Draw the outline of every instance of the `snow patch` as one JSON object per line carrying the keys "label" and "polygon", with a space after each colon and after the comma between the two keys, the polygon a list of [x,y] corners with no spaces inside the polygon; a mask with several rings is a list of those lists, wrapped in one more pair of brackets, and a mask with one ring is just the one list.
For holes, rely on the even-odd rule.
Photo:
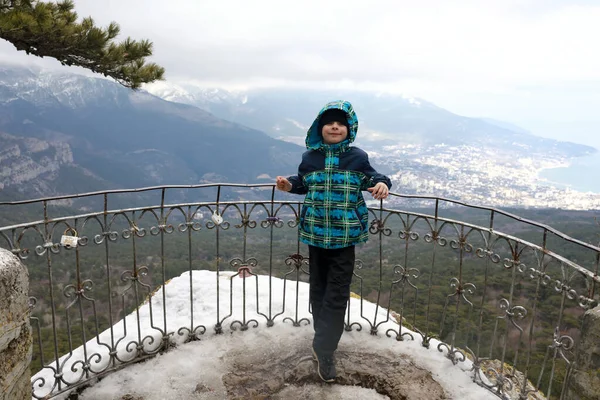
{"label": "snow patch", "polygon": [[[200,381],[216,382],[227,371],[221,357],[228,352],[255,353],[260,354],[264,349],[287,340],[312,340],[313,326],[295,327],[282,321],[286,317],[312,319],[308,311],[309,285],[301,282],[297,285],[286,280],[262,275],[249,277],[244,280],[231,271],[219,272],[199,270],[184,273],[168,282],[164,289],[165,305],[163,301],[163,288],[158,288],[151,299],[152,320],[148,301],[112,327],[115,340],[120,340],[116,350],[120,359],[127,360],[135,356],[136,348],[127,344],[139,342],[138,337],[145,338],[141,344],[149,351],[159,346],[162,336],[158,328],[163,329],[162,314],[166,313],[166,330],[174,333],[172,341],[181,346],[144,363],[137,364],[116,372],[83,393],[82,399],[110,399],[116,394],[136,393],[146,400],[169,398],[182,398],[180,390],[190,391]],[[497,399],[494,395],[472,382],[470,370],[473,364],[468,360],[455,366],[437,348],[439,341],[432,339],[429,350],[421,346],[419,335],[403,327],[401,333],[409,333],[416,339],[399,342],[384,335],[375,336],[369,335],[369,329],[347,332],[341,337],[340,348],[366,348],[375,352],[389,352],[408,355],[421,367],[427,369],[452,398],[468,400]],[[65,380],[76,381],[82,373],[80,362],[84,356],[96,353],[101,356],[91,361],[92,372],[104,369],[109,359],[107,345],[111,343],[110,328],[94,338],[83,346],[60,358]],[[362,315],[381,321],[377,331],[386,333],[388,329],[398,330],[399,326],[386,310],[371,303],[352,296],[349,307],[350,321],[366,325]],[[222,322],[226,333],[233,321],[255,319],[259,326],[243,332],[236,331],[223,335],[215,335],[213,329],[217,315],[217,302],[220,307],[222,319],[231,308],[233,314]],[[54,372],[48,367],[32,377],[36,395],[42,397],[53,389]],[[183,344],[187,336],[187,329],[196,330],[200,324],[206,327],[206,333],[200,336],[201,341]],[[269,298],[275,313],[282,312],[273,327],[267,328],[265,318],[256,311],[269,316]],[[190,300],[190,287],[194,305],[192,314]],[[217,298],[217,280],[221,286]],[[296,295],[300,306],[296,309]],[[244,282],[246,295],[244,308]],[[66,393],[56,398],[66,398]],[[190,325],[193,314],[194,326]]]}

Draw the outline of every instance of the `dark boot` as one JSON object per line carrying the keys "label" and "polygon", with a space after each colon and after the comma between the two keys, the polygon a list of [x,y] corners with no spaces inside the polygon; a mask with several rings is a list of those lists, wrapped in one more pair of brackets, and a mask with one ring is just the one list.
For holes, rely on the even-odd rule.
{"label": "dark boot", "polygon": [[315,360],[317,364],[317,371],[319,376],[324,382],[329,383],[334,382],[337,375],[333,355],[329,355],[321,354],[317,353],[313,347],[312,351],[313,355],[313,360]]}

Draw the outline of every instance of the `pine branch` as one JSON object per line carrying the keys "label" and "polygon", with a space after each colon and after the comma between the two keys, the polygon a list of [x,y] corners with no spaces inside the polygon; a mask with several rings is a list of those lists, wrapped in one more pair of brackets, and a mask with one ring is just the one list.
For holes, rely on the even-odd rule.
{"label": "pine branch", "polygon": [[18,51],[23,51],[34,56],[55,58],[64,65],[79,66],[112,78],[124,86],[134,89],[140,88],[141,84],[163,79],[165,69],[154,63],[147,63],[146,58],[152,55],[152,43],[147,40],[135,41],[129,37],[120,43],[113,42],[120,32],[119,26],[114,22],[105,28],[98,28],[91,17],[85,18],[78,24],[73,0],[63,0],[56,3],[33,0],[0,0],[0,37],[12,43]]}

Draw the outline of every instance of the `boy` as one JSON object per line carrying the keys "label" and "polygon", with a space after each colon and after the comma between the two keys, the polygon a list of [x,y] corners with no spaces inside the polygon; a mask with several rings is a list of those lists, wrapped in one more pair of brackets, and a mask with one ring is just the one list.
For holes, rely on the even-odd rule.
{"label": "boy", "polygon": [[297,175],[286,178],[277,176],[276,185],[279,190],[306,195],[300,217],[300,240],[309,246],[310,296],[315,334],[311,351],[317,363],[319,377],[326,382],[334,382],[336,372],[333,357],[344,328],[344,318],[349,297],[355,259],[355,245],[368,240],[368,212],[361,191],[368,190],[376,200],[388,197],[391,181],[371,167],[367,153],[356,147],[350,147],[357,134],[358,120],[351,104],[346,101],[335,101],[325,105],[308,130],[306,141],[307,151],[303,154]]}

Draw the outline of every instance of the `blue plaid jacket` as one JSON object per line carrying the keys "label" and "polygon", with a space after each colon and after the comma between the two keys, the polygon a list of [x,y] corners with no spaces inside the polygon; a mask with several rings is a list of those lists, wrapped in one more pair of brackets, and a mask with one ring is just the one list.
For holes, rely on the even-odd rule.
{"label": "blue plaid jacket", "polygon": [[[324,106],[307,132],[306,145],[308,149],[303,155],[297,174],[288,178],[292,185],[291,193],[306,194],[300,217],[300,240],[309,245],[330,249],[348,247],[368,240],[368,211],[361,191],[363,191],[379,182],[383,182],[391,189],[391,182],[389,178],[379,173],[370,165],[367,153],[356,147],[350,147],[356,136],[358,128],[358,120],[351,104],[346,101],[334,101]],[[319,120],[322,114],[328,109],[339,109],[346,112],[349,128],[348,137],[343,142],[332,145],[324,144],[321,134],[318,130]]]}

